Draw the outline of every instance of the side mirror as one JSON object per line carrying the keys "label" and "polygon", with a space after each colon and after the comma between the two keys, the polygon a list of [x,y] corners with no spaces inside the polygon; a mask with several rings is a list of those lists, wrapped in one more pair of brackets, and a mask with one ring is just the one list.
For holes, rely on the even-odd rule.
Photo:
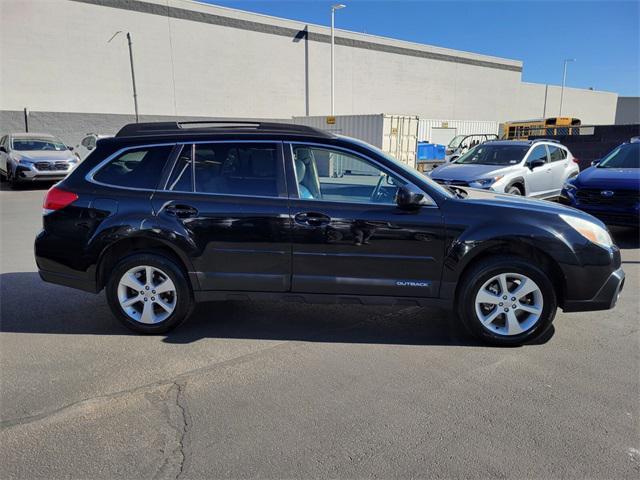
{"label": "side mirror", "polygon": [[74,147],[72,146],[67,146],[67,149],[71,151],[75,150],[74,149]]}
{"label": "side mirror", "polygon": [[5,148],[7,147],[1,146],[0,147],[0,151],[6,153],[8,153],[7,149]]}
{"label": "side mirror", "polygon": [[538,167],[543,166],[547,163],[542,159],[535,159],[528,162],[529,168],[532,170]]}
{"label": "side mirror", "polygon": [[399,187],[396,197],[396,202],[399,207],[409,209],[415,209],[421,206],[430,204],[429,203],[426,198],[424,193],[419,191],[413,186],[404,185],[404,186]]}
{"label": "side mirror", "polygon": [[601,160],[602,159],[596,159],[591,162],[591,166],[595,166],[599,164]]}

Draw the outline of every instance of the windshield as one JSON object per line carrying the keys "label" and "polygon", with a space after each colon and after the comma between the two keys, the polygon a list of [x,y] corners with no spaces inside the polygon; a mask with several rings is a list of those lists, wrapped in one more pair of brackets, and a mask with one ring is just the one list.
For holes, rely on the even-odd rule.
{"label": "windshield", "polygon": [[68,149],[62,141],[54,138],[19,137],[12,140],[12,146],[13,150],[22,151],[63,151]]}
{"label": "windshield", "polygon": [[461,143],[466,136],[467,135],[457,135],[452,139],[448,145],[448,147],[452,149],[456,149]]}
{"label": "windshield", "polygon": [[521,162],[529,148],[528,146],[524,145],[490,144],[482,144],[475,147],[455,161],[456,164],[472,164],[495,165],[513,165]]}
{"label": "windshield", "polygon": [[597,166],[599,168],[640,168],[640,143],[633,143],[629,144],[625,144],[618,147],[606,156]]}
{"label": "windshield", "polygon": [[420,180],[428,184],[432,188],[448,198],[453,198],[454,194],[449,190],[435,182],[434,180],[415,169],[399,161],[387,153],[377,147],[363,141],[351,137],[341,136],[351,142],[356,143],[367,148],[367,149],[374,150],[376,153],[392,162],[410,178],[418,176]]}

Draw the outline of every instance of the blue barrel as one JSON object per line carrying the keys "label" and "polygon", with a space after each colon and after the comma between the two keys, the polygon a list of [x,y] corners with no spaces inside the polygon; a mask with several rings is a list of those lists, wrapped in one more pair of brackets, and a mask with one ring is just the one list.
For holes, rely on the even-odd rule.
{"label": "blue barrel", "polygon": [[435,149],[435,158],[438,160],[444,160],[445,158],[445,153],[446,147],[443,145],[434,145]]}

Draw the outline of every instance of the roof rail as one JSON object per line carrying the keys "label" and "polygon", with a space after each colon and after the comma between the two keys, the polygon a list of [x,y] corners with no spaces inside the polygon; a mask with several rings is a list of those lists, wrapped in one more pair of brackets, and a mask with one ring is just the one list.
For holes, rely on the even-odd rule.
{"label": "roof rail", "polygon": [[159,135],[182,133],[215,133],[225,130],[231,130],[254,131],[258,133],[281,133],[304,134],[312,136],[333,137],[329,132],[302,125],[282,123],[228,119],[224,120],[172,122],[160,122],[138,123],[127,124],[121,128],[115,136],[118,137],[125,137]]}
{"label": "roof rail", "polygon": [[531,143],[542,142],[542,141],[555,143],[560,144],[562,143],[560,141],[555,139],[541,138],[536,138],[538,139],[533,139],[532,138]]}

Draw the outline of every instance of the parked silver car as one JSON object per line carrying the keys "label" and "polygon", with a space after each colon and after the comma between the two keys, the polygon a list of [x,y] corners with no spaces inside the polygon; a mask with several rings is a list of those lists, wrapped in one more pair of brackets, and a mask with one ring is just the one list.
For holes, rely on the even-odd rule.
{"label": "parked silver car", "polygon": [[568,148],[553,140],[532,140],[530,141],[491,141],[480,144],[453,162],[439,167],[430,172],[431,178],[441,184],[492,190],[498,192],[542,198],[558,197],[565,182],[579,173],[579,166]]}
{"label": "parked silver car", "polygon": [[48,134],[24,133],[16,133],[3,136],[0,140],[0,176],[8,181],[12,188],[19,182],[46,181],[56,181],[64,178],[78,164],[78,159],[67,145],[56,137]]}

